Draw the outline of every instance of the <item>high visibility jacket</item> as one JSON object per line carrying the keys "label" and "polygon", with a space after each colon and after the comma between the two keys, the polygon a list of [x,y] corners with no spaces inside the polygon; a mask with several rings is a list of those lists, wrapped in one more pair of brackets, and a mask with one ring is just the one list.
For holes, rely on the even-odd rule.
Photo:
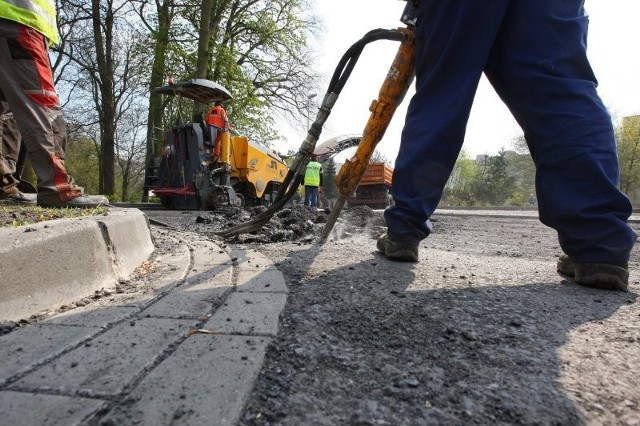
{"label": "high visibility jacket", "polygon": [[316,186],[316,187],[321,185],[321,175],[322,171],[320,163],[315,161],[310,161],[307,166],[305,174],[304,183],[305,186]]}
{"label": "high visibility jacket", "polygon": [[206,120],[208,125],[214,126],[223,129],[227,130],[227,125],[228,121],[227,117],[226,112],[220,105],[215,105],[209,112]]}
{"label": "high visibility jacket", "polygon": [[59,37],[57,29],[55,4],[54,0],[0,0],[0,18],[16,22],[34,29],[45,36],[48,40],[50,45],[58,43]]}

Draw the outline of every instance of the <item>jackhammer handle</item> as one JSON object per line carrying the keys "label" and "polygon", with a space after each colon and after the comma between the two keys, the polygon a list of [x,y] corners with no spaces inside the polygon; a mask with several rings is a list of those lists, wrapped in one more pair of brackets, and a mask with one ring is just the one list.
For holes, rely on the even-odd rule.
{"label": "jackhammer handle", "polygon": [[399,29],[405,34],[398,51],[379,92],[379,98],[371,103],[370,109],[371,113],[363,132],[363,136],[353,157],[345,161],[336,178],[336,184],[340,194],[340,202],[332,210],[325,224],[321,238],[320,243],[325,242],[332,229],[347,198],[354,192],[362,177],[377,145],[382,138],[397,108],[401,103],[414,79],[415,71],[415,41],[413,27]]}

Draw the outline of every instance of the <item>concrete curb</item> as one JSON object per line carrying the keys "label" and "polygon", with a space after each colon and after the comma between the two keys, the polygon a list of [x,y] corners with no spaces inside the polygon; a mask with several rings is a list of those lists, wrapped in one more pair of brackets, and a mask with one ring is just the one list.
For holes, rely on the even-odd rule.
{"label": "concrete curb", "polygon": [[153,251],[154,247],[146,216],[137,209],[111,209],[107,215],[77,219],[61,219],[15,228],[0,228],[0,278],[0,321],[16,321],[28,317],[44,310],[56,308],[87,296],[100,289],[114,286],[119,279],[127,278]]}
{"label": "concrete curb", "polygon": [[242,246],[219,245],[196,234],[151,227],[157,250],[149,257],[148,272],[132,280],[136,285],[121,294],[115,293],[99,301],[52,316],[40,322],[19,327],[0,338],[0,411],[4,416],[0,424],[60,426],[86,424],[194,425],[213,424],[221,426],[237,426],[264,361],[268,347],[277,335],[280,316],[285,306],[288,294],[285,278],[265,255]]}

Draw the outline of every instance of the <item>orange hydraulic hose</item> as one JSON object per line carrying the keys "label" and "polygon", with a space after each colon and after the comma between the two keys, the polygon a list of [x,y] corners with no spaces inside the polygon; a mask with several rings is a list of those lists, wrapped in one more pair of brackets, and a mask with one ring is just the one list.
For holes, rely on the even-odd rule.
{"label": "orange hydraulic hose", "polygon": [[336,184],[340,195],[328,218],[319,242],[324,242],[330,233],[340,212],[349,196],[354,193],[363,175],[377,145],[384,135],[397,108],[403,100],[415,76],[415,40],[413,27],[399,29],[405,36],[401,43],[398,51],[379,92],[379,97],[371,103],[370,109],[371,113],[364,129],[362,138],[353,157],[345,162],[336,177]]}
{"label": "orange hydraulic hose", "polygon": [[415,72],[414,66],[415,56],[415,40],[412,28],[403,28],[398,30],[406,34],[406,38],[401,43],[398,51],[380,90],[378,99],[372,102],[369,109],[371,113],[364,129],[362,138],[355,153],[354,157],[346,161],[340,170],[336,178],[336,183],[340,194],[348,197],[354,192],[364,173],[376,146],[382,138],[397,108],[403,100],[414,78]]}

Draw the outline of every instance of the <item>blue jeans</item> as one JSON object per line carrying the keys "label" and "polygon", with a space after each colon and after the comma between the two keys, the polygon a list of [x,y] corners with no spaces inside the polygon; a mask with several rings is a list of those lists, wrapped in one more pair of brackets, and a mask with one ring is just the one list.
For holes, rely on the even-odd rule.
{"label": "blue jeans", "polygon": [[394,173],[393,190],[396,205],[384,211],[389,235],[394,240],[415,244],[430,233],[428,220],[439,202],[464,140],[466,126],[477,87],[483,72],[522,128],[536,167],[536,191],[541,221],[557,231],[561,248],[576,261],[602,263],[627,261],[637,236],[626,222],[632,211],[628,198],[618,190],[619,173],[614,135],[611,119],[596,91],[597,82],[586,56],[586,40],[588,20],[584,13],[583,0],[493,0],[488,2],[475,0],[420,0],[417,28],[416,91],[409,105]]}
{"label": "blue jeans", "polygon": [[304,205],[308,207],[315,208],[317,208],[318,202],[318,187],[316,186],[307,186],[309,185],[305,186],[305,196]]}

